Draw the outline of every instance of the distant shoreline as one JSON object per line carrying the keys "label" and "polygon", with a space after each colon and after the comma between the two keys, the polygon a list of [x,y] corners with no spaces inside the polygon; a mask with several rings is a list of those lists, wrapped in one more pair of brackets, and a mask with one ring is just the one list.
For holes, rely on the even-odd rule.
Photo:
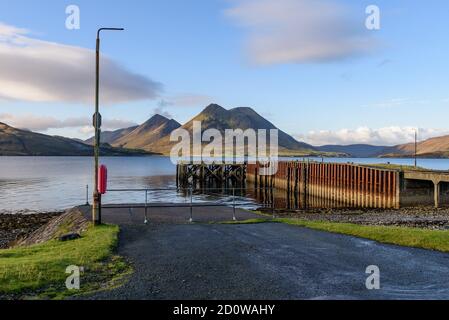
{"label": "distant shoreline", "polygon": [[[308,155],[309,156],[301,155],[296,156],[292,155],[282,155],[282,154],[277,157],[282,158],[312,158],[335,159],[380,159],[378,160],[386,159],[384,160],[393,159],[414,160],[414,157],[407,156],[377,157],[367,157],[345,156],[330,156]],[[100,155],[100,157],[118,158],[123,157],[123,158],[132,157],[138,158],[153,157],[162,157],[169,158],[171,155],[157,154],[143,154],[135,153],[137,154],[117,155]],[[53,158],[62,157],[70,157],[89,158],[93,158],[95,155],[8,155],[0,154],[0,157],[38,157],[55,157]],[[444,157],[432,156],[426,157],[418,156],[417,159],[434,160],[449,160],[449,157]]]}
{"label": "distant shoreline", "polygon": [[[92,158],[95,156],[93,155],[1,155],[0,153],[0,157],[56,157],[73,157],[88,158]],[[104,156],[100,155],[100,157],[111,157],[115,158],[120,157],[159,157],[166,157],[162,155],[150,154],[130,154],[128,155],[106,155]]]}

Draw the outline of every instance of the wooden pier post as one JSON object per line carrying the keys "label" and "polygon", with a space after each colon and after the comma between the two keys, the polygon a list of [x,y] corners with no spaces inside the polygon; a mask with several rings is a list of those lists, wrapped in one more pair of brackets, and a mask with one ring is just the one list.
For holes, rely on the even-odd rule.
{"label": "wooden pier post", "polygon": [[441,185],[439,181],[433,181],[434,187],[434,204],[437,209],[440,207],[440,193],[441,189],[440,185]]}

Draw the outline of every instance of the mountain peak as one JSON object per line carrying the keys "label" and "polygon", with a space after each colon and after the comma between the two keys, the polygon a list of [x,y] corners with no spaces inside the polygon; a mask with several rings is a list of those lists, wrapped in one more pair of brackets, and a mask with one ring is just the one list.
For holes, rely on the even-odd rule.
{"label": "mountain peak", "polygon": [[170,120],[166,117],[162,115],[158,114],[154,114],[148,121],[168,121]]}
{"label": "mountain peak", "polygon": [[217,113],[226,112],[227,110],[219,105],[217,104],[211,104],[205,108],[202,113]]}
{"label": "mountain peak", "polygon": [[171,120],[166,117],[159,114],[158,114],[153,115],[153,116],[140,126],[142,128],[157,127],[164,124],[168,123]]}
{"label": "mountain peak", "polygon": [[211,104],[208,106],[194,118],[194,120],[205,121],[207,121],[211,119],[223,119],[227,117],[229,112],[224,108],[217,104]]}
{"label": "mountain peak", "polygon": [[158,141],[165,136],[170,135],[173,130],[178,129],[181,125],[176,120],[168,118],[159,114],[155,114],[155,115],[132,131],[120,137],[116,140],[112,142],[112,146],[118,146],[126,148],[137,149],[144,149],[148,146]]}
{"label": "mountain peak", "polygon": [[17,129],[12,127],[5,123],[1,122],[0,123],[0,130],[4,131],[19,130]]}

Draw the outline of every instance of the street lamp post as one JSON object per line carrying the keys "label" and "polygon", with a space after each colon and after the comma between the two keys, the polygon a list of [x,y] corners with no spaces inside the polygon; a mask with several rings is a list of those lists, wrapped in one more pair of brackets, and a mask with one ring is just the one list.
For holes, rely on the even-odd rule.
{"label": "street lamp post", "polygon": [[95,102],[95,112],[93,118],[93,125],[95,129],[94,152],[94,187],[93,196],[92,217],[93,223],[97,225],[101,224],[101,195],[98,190],[98,180],[99,162],[101,131],[101,116],[99,110],[99,87],[100,65],[100,35],[101,31],[123,31],[123,28],[101,28],[97,30],[96,49],[96,79]]}

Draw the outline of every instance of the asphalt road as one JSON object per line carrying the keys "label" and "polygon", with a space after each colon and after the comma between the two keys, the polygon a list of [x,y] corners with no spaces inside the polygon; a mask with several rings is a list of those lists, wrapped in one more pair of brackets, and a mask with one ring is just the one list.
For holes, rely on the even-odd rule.
{"label": "asphalt road", "polygon": [[[449,254],[382,244],[352,237],[316,231],[298,227],[274,223],[231,225],[199,223],[191,224],[171,222],[160,223],[154,222],[147,226],[137,223],[123,223],[118,253],[128,258],[134,264],[135,272],[124,286],[110,291],[101,292],[89,297],[93,299],[449,299]],[[368,275],[364,273],[370,264],[380,267],[380,290],[366,290],[365,282]]]}

